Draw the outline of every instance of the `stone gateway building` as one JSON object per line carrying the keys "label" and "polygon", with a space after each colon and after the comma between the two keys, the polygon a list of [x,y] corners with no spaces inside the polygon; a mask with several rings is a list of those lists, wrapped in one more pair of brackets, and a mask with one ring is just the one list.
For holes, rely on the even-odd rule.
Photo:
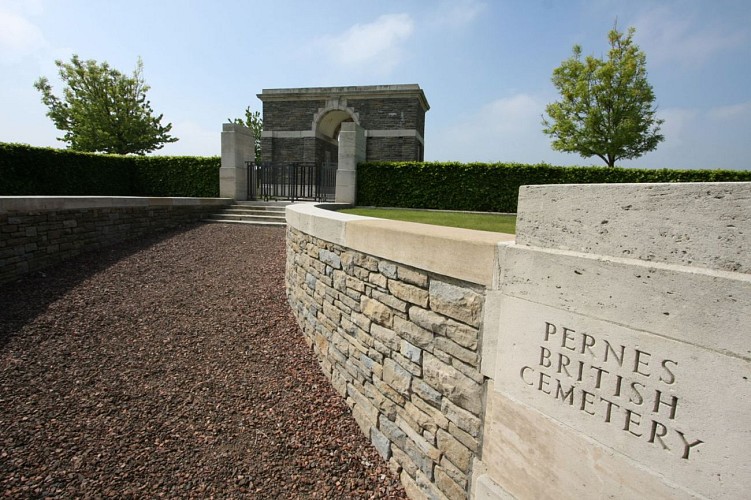
{"label": "stone gateway building", "polygon": [[422,161],[424,157],[424,136],[425,114],[429,106],[423,91],[418,84],[338,87],[277,89],[265,89],[257,96],[263,103],[262,162],[267,163],[304,162],[341,164],[340,147],[341,131],[346,131],[361,137],[364,144],[356,144],[356,148],[360,153],[358,161]]}
{"label": "stone gateway building", "polygon": [[320,193],[333,194],[337,202],[354,204],[356,196],[356,168],[358,163],[366,161],[423,161],[425,114],[429,107],[423,91],[417,84],[277,89],[265,89],[257,95],[263,104],[263,128],[261,140],[261,167],[257,167],[249,174],[245,163],[254,158],[254,138],[250,130],[239,124],[223,123],[222,140],[222,166],[220,170],[220,195],[238,200],[253,199],[258,194],[249,192],[252,186],[292,199],[321,199]]}

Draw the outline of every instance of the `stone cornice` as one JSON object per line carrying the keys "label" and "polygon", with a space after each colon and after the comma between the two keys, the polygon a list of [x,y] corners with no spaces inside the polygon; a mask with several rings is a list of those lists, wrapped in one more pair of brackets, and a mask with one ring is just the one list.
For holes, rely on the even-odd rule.
{"label": "stone cornice", "polygon": [[264,89],[257,96],[262,102],[273,101],[308,100],[327,100],[334,97],[355,99],[360,98],[397,98],[412,97],[417,98],[425,111],[431,109],[422,89],[416,84],[402,84],[398,85],[347,86],[341,87],[288,88],[278,89]]}

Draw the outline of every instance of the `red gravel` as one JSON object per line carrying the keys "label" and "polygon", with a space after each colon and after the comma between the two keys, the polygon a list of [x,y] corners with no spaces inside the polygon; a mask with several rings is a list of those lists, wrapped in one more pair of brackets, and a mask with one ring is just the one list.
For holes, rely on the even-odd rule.
{"label": "red gravel", "polygon": [[0,288],[0,493],[14,498],[89,497],[406,498],[400,483],[358,428],[346,406],[325,379],[289,311],[283,287],[285,234],[283,229],[228,225],[201,225],[82,256]]}

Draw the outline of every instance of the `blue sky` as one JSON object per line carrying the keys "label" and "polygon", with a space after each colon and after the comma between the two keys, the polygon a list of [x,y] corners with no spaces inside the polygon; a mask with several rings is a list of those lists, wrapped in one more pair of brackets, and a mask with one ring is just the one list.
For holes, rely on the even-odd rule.
{"label": "blue sky", "polygon": [[751,2],[747,0],[428,0],[270,1],[128,0],[0,0],[0,141],[64,148],[32,82],[44,74],[60,92],[54,59],[69,60],[71,55],[107,62],[124,72],[132,72],[140,55],[153,109],[173,125],[173,134],[181,140],[166,146],[158,154],[219,155],[221,124],[231,117],[241,117],[246,106],[261,110],[256,94],[267,88],[419,83],[431,106],[426,118],[426,160],[546,162],[559,165],[598,165],[601,160],[553,151],[540,123],[545,105],[558,98],[550,79],[553,69],[570,55],[573,44],[581,44],[584,54],[600,56],[607,52],[606,34],[617,18],[619,28],[636,27],[635,41],[646,53],[650,81],[654,88],[666,142],[640,159],[621,162],[622,166],[665,168],[718,168],[751,169]]}

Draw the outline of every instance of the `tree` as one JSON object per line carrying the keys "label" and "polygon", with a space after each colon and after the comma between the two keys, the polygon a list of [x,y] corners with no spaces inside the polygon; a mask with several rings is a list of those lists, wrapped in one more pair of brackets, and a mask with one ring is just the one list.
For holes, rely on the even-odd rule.
{"label": "tree", "polygon": [[256,165],[261,163],[261,137],[263,129],[263,125],[260,113],[259,111],[252,112],[250,107],[247,107],[245,111],[245,119],[238,118],[234,119],[228,119],[228,122],[243,125],[249,128],[252,132],[254,136],[255,156]]}
{"label": "tree", "polygon": [[607,61],[590,56],[581,60],[581,48],[578,44],[573,47],[573,55],[554,70],[552,80],[561,95],[561,100],[548,105],[546,109],[550,122],[543,117],[544,132],[554,138],[551,148],[565,152],[575,152],[587,158],[597,156],[612,168],[619,159],[633,159],[655,149],[664,138],[659,132],[663,120],[655,119],[656,107],[652,107],[655,99],[653,90],[647,79],[646,56],[632,40],[635,29],[631,27],[625,35],[615,28],[609,32],[610,48]]}
{"label": "tree", "polygon": [[162,115],[155,116],[145,93],[151,88],[143,82],[143,64],[140,57],[132,76],[125,75],[105,63],[99,64],[94,60],[81,61],[77,55],[73,55],[70,62],[55,61],[65,87],[61,98],[54,95],[49,80],[43,76],[33,84],[42,94],[42,101],[49,109],[48,115],[58,129],[65,132],[64,136],[58,139],[68,143],[71,150],[120,154],[143,154],[162,148],[164,144],[179,140],[169,135],[172,125],[161,126]]}

